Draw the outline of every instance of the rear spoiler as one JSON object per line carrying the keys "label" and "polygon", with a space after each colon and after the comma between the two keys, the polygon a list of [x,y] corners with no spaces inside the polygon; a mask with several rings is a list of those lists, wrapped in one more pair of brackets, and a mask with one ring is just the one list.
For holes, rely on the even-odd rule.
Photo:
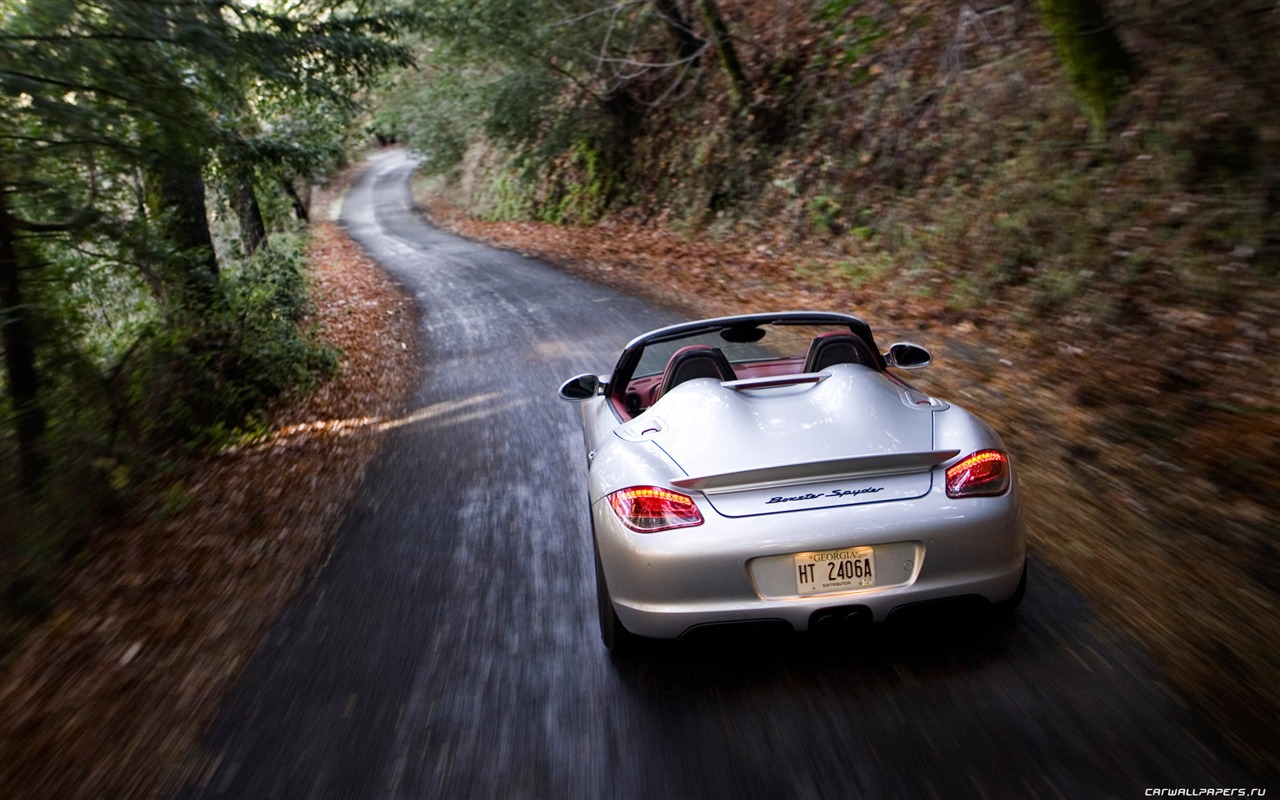
{"label": "rear spoiler", "polygon": [[812,483],[817,480],[836,480],[861,477],[894,475],[924,472],[960,454],[958,449],[868,455],[752,469],[704,476],[693,476],[672,480],[671,484],[677,487],[711,494]]}

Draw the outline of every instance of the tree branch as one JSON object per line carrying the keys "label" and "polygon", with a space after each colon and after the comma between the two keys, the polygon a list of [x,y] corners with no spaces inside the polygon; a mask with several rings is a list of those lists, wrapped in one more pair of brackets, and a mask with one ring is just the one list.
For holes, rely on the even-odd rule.
{"label": "tree branch", "polygon": [[74,212],[66,219],[56,222],[35,222],[11,216],[15,229],[30,233],[42,234],[47,233],[65,233],[82,227],[94,218],[97,212],[94,208],[97,196],[97,168],[92,155],[92,150],[88,150],[89,170],[89,194],[83,206]]}

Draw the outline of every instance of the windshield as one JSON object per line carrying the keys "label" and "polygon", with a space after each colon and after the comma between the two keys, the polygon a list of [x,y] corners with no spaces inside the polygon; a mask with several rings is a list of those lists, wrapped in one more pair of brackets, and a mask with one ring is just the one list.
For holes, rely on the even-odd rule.
{"label": "windshield", "polygon": [[716,331],[701,331],[691,335],[647,345],[641,354],[632,378],[638,378],[662,373],[672,354],[684,347],[701,344],[719,348],[732,364],[783,359],[803,359],[813,339],[821,334],[835,332],[849,333],[849,327],[838,325],[792,325],[763,324],[746,328],[727,328]]}

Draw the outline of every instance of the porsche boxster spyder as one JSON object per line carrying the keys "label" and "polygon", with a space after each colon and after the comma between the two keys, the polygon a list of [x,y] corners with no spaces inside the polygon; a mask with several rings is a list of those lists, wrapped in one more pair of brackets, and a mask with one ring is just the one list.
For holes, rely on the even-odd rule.
{"label": "porsche boxster spyder", "polygon": [[881,353],[867,324],[852,315],[822,312],[778,312],[709,319],[670,326],[638,336],[625,347],[611,373],[578,375],[562,384],[560,397],[580,404],[585,441],[600,628],[605,646],[628,649],[646,638],[675,639],[703,626],[766,621],[821,634],[866,627],[909,605],[959,598],[982,598],[1001,610],[1018,606],[1026,587],[1025,539],[1018,482],[1011,457],[996,432],[970,412],[912,387],[895,373],[928,366],[932,356],[919,345],[898,342]]}

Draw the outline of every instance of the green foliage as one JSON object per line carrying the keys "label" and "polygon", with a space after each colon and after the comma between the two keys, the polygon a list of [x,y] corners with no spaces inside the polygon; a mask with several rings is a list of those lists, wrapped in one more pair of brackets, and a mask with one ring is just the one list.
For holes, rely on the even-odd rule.
{"label": "green foliage", "polygon": [[[566,81],[588,74],[595,65],[592,53],[611,27],[610,17],[585,0],[436,0],[420,4],[429,37],[415,48],[419,68],[395,75],[393,83],[406,83],[422,88],[441,82],[441,89],[414,89],[428,99],[481,111],[482,130],[497,138],[511,137],[515,143],[536,138],[542,122],[560,100]],[[381,113],[393,112],[380,102]]]}
{"label": "green foliage", "polygon": [[[823,68],[831,61],[848,72],[854,84],[862,84],[871,79],[870,65],[864,60],[875,52],[877,42],[885,36],[885,27],[875,14],[867,10],[872,4],[862,0],[828,0],[819,9],[816,16],[828,31],[824,40],[824,52],[815,59],[814,67]],[[830,58],[826,57],[827,52],[835,54]]]}
{"label": "green foliage", "polygon": [[[504,195],[523,188],[535,214],[544,219],[596,219],[613,197],[613,188],[624,179],[629,162],[628,140],[645,111],[642,95],[655,88],[659,95],[671,86],[650,86],[648,79],[637,80],[634,64],[647,64],[653,55],[647,47],[668,47],[667,29],[647,5],[606,7],[584,0],[442,0],[420,4],[430,34],[415,50],[420,68],[390,75],[378,93],[374,118],[377,132],[409,144],[425,156],[424,168],[440,174],[461,164],[469,144],[481,141],[505,151],[503,162],[521,172],[486,192],[487,207],[492,209],[494,192]],[[500,204],[506,213],[516,206],[505,199]],[[666,74],[668,69],[655,67],[641,71]]]}
{"label": "green foliage", "polygon": [[809,200],[809,214],[811,227],[816,230],[834,233],[839,232],[839,221],[842,210],[842,204],[834,198],[827,195],[819,195]]}
{"label": "green foliage", "polygon": [[517,171],[510,171],[503,169],[491,175],[473,202],[478,214],[484,218],[495,221],[510,221],[528,219],[535,213],[530,188],[521,180]]}
{"label": "green foliage", "polygon": [[[257,428],[262,414],[281,398],[305,391],[336,372],[338,352],[310,336],[302,325],[309,306],[302,274],[303,252],[298,237],[275,236],[270,247],[249,260],[228,262],[220,277],[225,301],[211,317],[164,316],[141,283],[133,283],[84,254],[47,261],[43,273],[58,282],[37,284],[31,300],[41,311],[41,370],[51,425],[45,441],[51,469],[38,494],[16,491],[11,470],[0,470],[0,526],[15,534],[8,562],[10,580],[0,598],[0,652],[21,633],[23,617],[40,612],[52,594],[51,581],[67,558],[104,521],[162,488],[174,460],[195,448],[221,445]],[[164,509],[176,509],[184,497],[172,490],[162,498]],[[0,438],[0,453],[5,465],[13,463],[12,444]],[[7,407],[0,401],[0,419],[9,419]]]}
{"label": "green foliage", "polygon": [[224,272],[223,283],[225,303],[213,314],[194,321],[169,320],[164,328],[154,325],[145,332],[128,371],[130,429],[137,431],[145,442],[184,442],[200,446],[222,443],[255,425],[255,418],[276,399],[289,392],[304,391],[335,372],[339,355],[330,347],[311,338],[299,327],[309,306],[301,273],[301,251],[276,236],[270,248]]}
{"label": "green foliage", "polygon": [[542,216],[545,220],[559,224],[591,224],[600,218],[608,204],[610,191],[617,177],[606,166],[599,150],[589,141],[582,140],[572,150],[560,171],[563,177],[554,190],[559,202],[543,204]]}
{"label": "green foliage", "polygon": [[548,154],[560,152],[585,122],[587,126],[591,125],[592,114],[588,108],[579,107],[556,109],[553,98],[560,98],[567,87],[564,78],[553,71],[511,71],[486,84],[479,93],[485,104],[483,133],[491,140],[505,142],[519,150],[538,147]]}
{"label": "green foliage", "polygon": [[415,150],[423,159],[420,169],[427,174],[441,174],[460,164],[471,141],[479,135],[487,106],[484,78],[464,69],[454,72],[441,70],[434,60],[432,52],[423,52],[419,70],[391,73],[384,78],[377,90],[379,101],[372,116],[372,129],[383,138],[402,142]]}
{"label": "green foliage", "polygon": [[[254,421],[274,399],[309,386],[333,370],[337,355],[298,330],[305,302],[297,245],[281,238],[249,261],[236,260],[247,248],[225,220],[264,219],[266,232],[293,229],[297,187],[311,184],[345,157],[358,107],[356,95],[382,68],[407,65],[407,51],[390,38],[413,20],[401,11],[308,0],[287,4],[243,0],[215,3],[141,3],[134,0],[9,0],[0,7],[0,310],[6,357],[0,380],[0,617],[11,599],[37,595],[23,586],[38,587],[91,521],[148,482],[161,454],[218,442]],[[216,237],[210,235],[209,217],[219,221]]]}

